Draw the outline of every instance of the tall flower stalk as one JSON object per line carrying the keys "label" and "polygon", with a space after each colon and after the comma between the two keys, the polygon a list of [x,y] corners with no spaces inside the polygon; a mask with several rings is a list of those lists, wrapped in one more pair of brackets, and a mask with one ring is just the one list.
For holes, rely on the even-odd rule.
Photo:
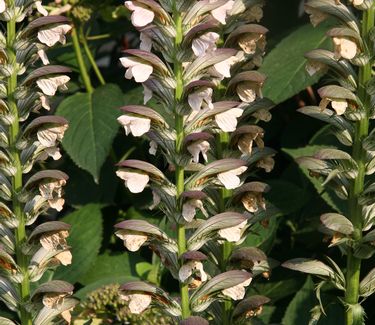
{"label": "tall flower stalk", "polygon": [[[264,50],[266,28],[252,23],[261,19],[263,1],[224,1],[218,0],[190,1],[164,1],[141,0],[125,2],[125,6],[130,10],[132,23],[140,32],[140,50],[127,50],[120,63],[127,69],[125,77],[142,84],[144,89],[144,104],[150,106],[130,105],[122,108],[123,115],[118,118],[126,133],[136,137],[147,136],[150,141],[150,155],[162,154],[169,167],[165,173],[149,163],[136,160],[126,160],[119,163],[118,175],[132,193],[141,193],[147,186],[152,190],[153,200],[152,208],[159,208],[176,231],[175,235],[143,220],[126,220],[116,225],[116,235],[123,240],[126,249],[136,251],[146,244],[160,257],[163,264],[180,284],[179,299],[175,298],[163,290],[148,283],[139,281],[126,283],[120,288],[121,296],[128,301],[131,312],[139,313],[151,306],[157,306],[183,324],[191,320],[203,325],[212,319],[221,324],[239,323],[259,314],[268,298],[261,296],[249,297],[235,306],[227,302],[221,309],[219,303],[242,300],[253,278],[259,274],[268,274],[270,269],[266,255],[255,247],[232,248],[243,243],[252,225],[266,219],[264,193],[268,188],[266,184],[256,181],[244,184],[245,172],[259,167],[268,171],[272,170],[274,152],[263,145],[264,130],[254,124],[261,120],[269,120],[272,103],[262,97],[261,90],[265,77],[253,69],[259,67]],[[204,267],[210,264],[210,275]]]}
{"label": "tall flower stalk", "polygon": [[[44,282],[31,291],[31,283],[40,281],[45,271],[61,264],[66,265],[71,264],[71,255],[66,240],[69,234],[69,225],[61,222],[47,222],[30,229],[40,215],[50,208],[61,211],[64,203],[62,196],[63,187],[69,177],[58,170],[49,170],[37,171],[37,164],[48,159],[58,160],[61,156],[58,148],[67,127],[67,120],[56,116],[35,116],[43,109],[50,110],[49,99],[60,89],[64,89],[69,79],[65,74],[70,70],[59,66],[49,66],[48,58],[44,50],[58,42],[65,42],[65,35],[71,28],[64,17],[44,17],[36,19],[27,24],[18,24],[33,17],[36,9],[41,15],[48,15],[40,1],[28,1],[0,0],[0,19],[6,27],[5,35],[0,32],[0,59],[1,63],[0,76],[0,143],[1,167],[0,210],[0,298],[10,310],[18,313],[20,325],[45,324],[58,316],[70,322],[70,311],[77,301],[69,297],[73,290],[73,286],[62,281]],[[35,70],[35,64],[41,61],[45,66]],[[1,318],[0,323],[15,324],[11,321]]]}
{"label": "tall flower stalk", "polygon": [[334,0],[309,0],[306,5],[306,12],[310,14],[312,22],[315,26],[329,17],[334,17],[340,24],[326,33],[332,38],[334,51],[315,50],[306,54],[308,61],[307,71],[311,74],[329,70],[333,73],[336,83],[319,89],[319,93],[322,98],[319,107],[304,107],[301,112],[329,123],[340,144],[338,149],[323,149],[311,157],[300,158],[301,164],[307,167],[315,177],[325,177],[324,184],[332,188],[340,198],[348,203],[342,214],[330,213],[321,216],[322,231],[331,238],[330,246],[338,246],[341,252],[346,255],[347,263],[344,273],[331,259],[329,266],[319,261],[299,259],[286,262],[284,266],[304,272],[318,275],[323,278],[323,282],[329,282],[344,293],[340,299],[345,309],[345,320],[347,325],[364,323],[364,312],[359,300],[373,294],[374,270],[361,280],[361,260],[370,258],[375,251],[372,246],[373,242],[374,204],[371,177],[375,171],[374,167],[374,132],[370,127],[370,120],[374,118],[374,79],[372,69],[374,62],[374,40],[373,35],[375,6],[373,1],[360,0],[348,1],[348,5]]}

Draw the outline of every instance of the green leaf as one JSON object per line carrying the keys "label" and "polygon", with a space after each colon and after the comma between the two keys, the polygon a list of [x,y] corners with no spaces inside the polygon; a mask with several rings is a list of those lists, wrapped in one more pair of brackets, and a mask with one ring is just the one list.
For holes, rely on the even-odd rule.
{"label": "green leaf", "polygon": [[297,94],[304,89],[318,81],[319,76],[310,77],[305,71],[306,60],[303,54],[313,49],[324,47],[327,40],[325,33],[328,30],[327,25],[323,24],[315,28],[309,24],[301,27],[282,40],[266,57],[262,66],[259,71],[265,74],[268,78],[263,89],[265,97],[270,99],[277,104],[282,102],[291,97]]}
{"label": "green leaf", "polygon": [[143,261],[139,255],[135,253],[126,253],[124,247],[124,252],[120,254],[110,256],[108,252],[98,256],[93,266],[89,269],[87,273],[80,278],[80,282],[85,285],[91,284],[100,280],[114,278],[124,276],[136,276],[135,265],[139,262]]}
{"label": "green leaf", "polygon": [[109,84],[98,88],[92,94],[84,93],[78,93],[64,100],[57,109],[57,114],[66,118],[69,122],[69,127],[65,134],[63,141],[63,147],[78,166],[87,171],[93,176],[96,182],[98,182],[101,167],[104,163],[109,152],[114,138],[119,128],[119,125],[116,119],[119,115],[118,109],[123,103],[123,95],[119,87],[115,85]]}
{"label": "green leaf", "polygon": [[310,319],[310,310],[314,307],[316,303],[316,299],[314,293],[314,286],[313,282],[309,276],[304,285],[301,289],[295,296],[288,306],[283,318],[282,324],[289,325],[295,325],[308,324]]}
{"label": "green leaf", "polygon": [[89,204],[67,216],[61,220],[71,225],[70,236],[67,241],[71,247],[73,258],[72,265],[65,267],[59,267],[54,274],[54,279],[64,280],[71,283],[78,282],[81,277],[92,267],[98,254],[101,245],[103,228],[102,221],[101,206],[97,204]]}

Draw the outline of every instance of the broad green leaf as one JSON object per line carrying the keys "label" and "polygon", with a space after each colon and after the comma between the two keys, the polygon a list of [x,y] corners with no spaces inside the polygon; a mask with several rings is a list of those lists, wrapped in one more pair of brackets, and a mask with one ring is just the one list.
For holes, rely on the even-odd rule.
{"label": "broad green leaf", "polygon": [[282,324],[289,325],[295,325],[308,324],[310,319],[310,313],[311,309],[315,306],[316,300],[314,292],[314,286],[313,282],[309,276],[304,285],[301,289],[294,297],[287,308],[282,321]]}
{"label": "broad green leaf", "polygon": [[56,271],[53,278],[63,280],[72,283],[78,282],[80,278],[92,268],[99,251],[101,245],[103,228],[102,223],[102,216],[99,204],[89,204],[67,216],[61,220],[71,225],[70,236],[68,239],[68,243],[71,247],[73,258],[72,264],[66,267],[61,266]]}
{"label": "broad green leaf", "polygon": [[265,74],[268,78],[263,89],[265,97],[270,99],[277,104],[282,102],[291,97],[297,94],[304,89],[318,81],[319,76],[311,77],[305,71],[306,60],[303,54],[313,49],[326,47],[327,37],[325,34],[328,29],[327,25],[323,24],[315,28],[309,24],[301,27],[282,40],[266,57],[262,66],[259,71]]}
{"label": "broad green leaf", "polygon": [[136,276],[135,265],[139,262],[143,261],[141,257],[136,253],[126,253],[124,247],[124,251],[120,254],[114,255],[110,255],[108,252],[98,256],[93,266],[89,269],[87,273],[80,278],[80,282],[85,285],[91,284],[98,281],[117,277],[126,276]]}
{"label": "broad green leaf", "polygon": [[115,85],[110,84],[97,88],[91,95],[87,93],[78,93],[64,100],[57,109],[57,114],[66,118],[69,122],[69,127],[65,134],[63,141],[63,147],[78,166],[83,169],[88,171],[94,178],[97,183],[99,179],[100,170],[106,159],[110,150],[113,140],[119,128],[119,125],[116,119],[120,114],[118,109],[123,103],[123,95],[119,87]]}

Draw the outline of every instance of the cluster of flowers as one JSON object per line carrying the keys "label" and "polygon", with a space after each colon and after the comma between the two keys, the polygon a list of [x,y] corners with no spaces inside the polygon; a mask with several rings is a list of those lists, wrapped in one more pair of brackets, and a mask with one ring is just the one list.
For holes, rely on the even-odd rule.
{"label": "cluster of flowers", "polygon": [[[375,202],[373,194],[374,185],[366,175],[371,176],[374,172],[374,131],[369,130],[369,120],[374,118],[374,81],[371,70],[374,58],[374,38],[370,31],[374,22],[374,0],[350,0],[348,6],[337,0],[309,0],[306,4],[306,12],[310,14],[311,22],[315,26],[329,18],[334,18],[340,24],[327,32],[333,43],[333,51],[318,49],[306,53],[307,63],[306,70],[311,75],[330,71],[337,84],[324,86],[318,90],[321,100],[319,107],[313,106],[303,107],[300,112],[330,124],[332,133],[336,136],[338,149],[324,148],[311,157],[300,157],[299,162],[310,171],[311,176],[323,179],[326,186],[332,190],[339,198],[349,203],[343,212],[346,216],[336,213],[329,213],[321,216],[321,231],[330,239],[330,246],[337,246],[343,254],[348,256],[346,277],[334,261],[329,260],[329,266],[317,260],[297,259],[284,263],[286,267],[303,272],[317,275],[324,280],[318,287],[318,294],[323,283],[328,282],[346,294],[342,301],[348,312],[347,324],[354,324],[353,319],[362,319],[364,314],[358,302],[359,296],[366,297],[374,292],[373,286],[375,279],[372,272],[359,283],[359,267],[362,259],[370,258],[375,252],[373,247],[375,230],[372,230],[375,222]],[[362,13],[362,25],[356,17]]]}
{"label": "cluster of flowers", "polygon": [[[144,91],[144,105],[130,105],[122,108],[123,114],[118,120],[128,134],[138,137],[145,135],[150,141],[149,153],[153,155],[162,154],[175,176],[174,181],[153,165],[144,161],[128,160],[120,162],[117,173],[131,193],[141,193],[148,185],[153,193],[152,209],[158,207],[177,230],[178,238],[171,238],[166,232],[143,220],[127,220],[116,225],[116,234],[130,251],[136,251],[146,244],[160,257],[163,264],[180,283],[181,301],[174,299],[163,290],[145,282],[126,283],[121,288],[121,296],[128,301],[131,312],[140,313],[151,305],[158,306],[184,324],[191,314],[205,312],[220,323],[224,320],[209,306],[216,301],[244,299],[247,287],[256,275],[269,272],[268,260],[263,252],[254,247],[240,248],[231,255],[229,270],[216,276],[221,258],[220,247],[224,241],[239,245],[244,242],[251,226],[266,218],[266,204],[262,194],[268,190],[268,185],[256,181],[243,184],[249,167],[262,168],[268,172],[272,170],[274,151],[263,146],[264,130],[255,124],[259,121],[269,121],[272,103],[262,97],[261,89],[266,77],[253,69],[260,66],[265,47],[265,28],[255,23],[261,19],[263,0],[237,0],[167,1],[140,0],[125,2],[125,6],[132,12],[131,21],[140,32],[140,50],[127,50],[120,63],[127,69],[124,77],[142,84]],[[260,296],[248,298],[229,311],[227,316],[236,320],[256,316],[268,298]],[[228,146],[219,159],[216,137],[222,132],[231,134]],[[235,190],[224,210],[219,208],[218,197],[220,189]],[[204,262],[217,266],[212,277],[204,268]],[[201,324],[206,324],[206,320],[200,317]]]}
{"label": "cluster of flowers", "polygon": [[[56,170],[37,171],[35,164],[48,159],[58,160],[61,156],[58,147],[69,124],[64,118],[56,116],[38,116],[43,109],[50,110],[49,99],[59,90],[64,90],[69,79],[66,75],[70,70],[64,67],[50,65],[45,50],[59,42],[65,44],[65,35],[71,28],[66,19],[58,16],[50,17],[40,1],[27,0],[9,1],[0,0],[0,19],[7,28],[5,33],[0,32],[0,218],[0,298],[10,310],[18,312],[22,324],[46,324],[59,315],[70,323],[70,311],[77,302],[72,298],[73,286],[62,281],[52,281],[40,284],[32,293],[30,289],[30,282],[36,282],[41,279],[46,270],[71,263],[72,257],[66,239],[69,235],[69,225],[62,222],[47,222],[30,229],[40,215],[51,208],[61,212],[64,204],[63,188],[68,178],[63,172]],[[28,24],[17,24],[33,18],[36,9],[43,17],[33,20]],[[16,324],[11,321],[0,317],[0,324]],[[40,68],[33,68],[38,61],[45,65]]]}

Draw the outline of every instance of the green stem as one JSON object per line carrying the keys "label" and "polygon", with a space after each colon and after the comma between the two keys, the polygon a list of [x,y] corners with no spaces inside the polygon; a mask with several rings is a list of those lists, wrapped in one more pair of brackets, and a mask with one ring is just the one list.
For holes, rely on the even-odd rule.
{"label": "green stem", "polygon": [[[229,143],[230,138],[228,133],[220,133],[216,139],[216,146],[218,159],[224,159],[224,152],[227,148]],[[221,272],[227,271],[227,267],[230,257],[232,253],[232,244],[229,242],[225,242],[222,246],[222,257],[220,263]],[[232,308],[232,302],[229,300],[225,300],[222,305],[222,325],[229,325],[231,321],[230,317]],[[219,208],[219,212],[221,213],[226,211],[226,203],[228,198],[231,197],[231,191],[224,188],[220,189]]]}
{"label": "green stem", "polygon": [[[19,222],[17,229],[15,230],[16,246],[16,261],[23,273],[24,277],[19,286],[19,291],[21,300],[21,304],[19,307],[19,312],[21,323],[23,325],[32,325],[32,319],[30,313],[25,309],[25,305],[28,301],[30,296],[30,288],[27,267],[28,269],[28,258],[23,253],[21,248],[26,239],[25,218],[23,212],[22,204],[18,199],[18,194],[21,190],[23,185],[22,180],[22,168],[19,151],[16,146],[20,128],[17,103],[14,95],[17,87],[17,73],[13,72],[11,76],[8,77],[7,84],[7,98],[10,111],[14,118],[12,123],[9,129],[10,133],[9,138],[9,145],[10,151],[16,171],[12,179],[12,199],[13,211]],[[14,43],[16,39],[16,23],[15,19],[12,19],[7,22],[7,36],[8,64],[15,66],[16,64],[16,54],[14,48]],[[9,5],[13,6],[15,2],[10,2]]]}
{"label": "green stem", "polygon": [[80,74],[84,83],[86,90],[90,95],[94,90],[84,61],[77,32],[78,24],[77,22],[73,27],[71,35],[72,36],[73,46],[78,64],[80,72]]}
{"label": "green stem", "polygon": [[83,32],[83,30],[82,26],[80,26],[79,31],[79,36],[80,40],[83,45],[84,50],[88,58],[99,81],[101,85],[105,85],[106,83],[104,78],[99,68],[96,63],[95,59],[88,45],[87,40]]}
{"label": "green stem", "polygon": [[[174,72],[176,80],[175,99],[175,107],[174,111],[175,117],[176,142],[175,143],[177,156],[181,154],[184,140],[184,121],[183,117],[178,110],[178,105],[182,97],[183,91],[183,84],[182,65],[181,60],[179,60],[177,56],[183,36],[182,18],[181,14],[176,7],[176,2],[174,2],[173,15],[176,28],[175,46],[174,65]],[[180,283],[180,290],[182,314],[182,318],[185,319],[189,317],[191,313],[190,309],[189,300],[188,284],[184,283]],[[184,168],[181,166],[176,166],[176,172],[175,172],[177,192],[177,196],[180,212],[182,209],[182,204],[181,195],[184,191]],[[179,256],[180,256],[187,251],[186,242],[186,230],[184,225],[178,223],[178,246]]]}
{"label": "green stem", "polygon": [[[359,241],[362,236],[362,226],[363,221],[362,212],[362,207],[359,203],[359,196],[363,193],[365,183],[366,153],[362,146],[363,140],[368,136],[369,130],[369,118],[370,98],[366,91],[366,85],[371,78],[371,64],[369,63],[359,69],[359,83],[358,96],[364,105],[366,112],[366,116],[361,120],[356,123],[356,129],[353,147],[352,157],[358,163],[358,176],[351,183],[349,195],[349,213],[350,219],[355,229],[353,237],[354,241]],[[345,302],[349,305],[354,305],[358,303],[359,295],[360,272],[361,268],[361,260],[355,257],[352,249],[348,249],[347,258],[346,289],[345,296]],[[370,30],[374,25],[374,6],[363,14],[362,29],[362,36],[365,40]],[[347,308],[345,319],[346,319],[346,325],[353,325],[354,321],[353,313],[351,308]]]}

